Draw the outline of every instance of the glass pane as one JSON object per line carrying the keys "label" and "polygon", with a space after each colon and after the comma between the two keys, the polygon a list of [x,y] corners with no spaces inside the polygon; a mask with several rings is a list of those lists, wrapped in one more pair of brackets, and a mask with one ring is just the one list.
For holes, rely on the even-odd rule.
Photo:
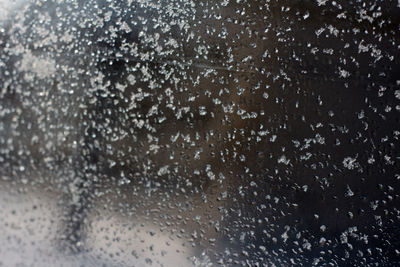
{"label": "glass pane", "polygon": [[0,265],[11,266],[298,266],[394,266],[400,264],[399,142],[400,80],[400,4],[396,1],[203,0],[133,1],[92,0],[88,1],[0,0]]}

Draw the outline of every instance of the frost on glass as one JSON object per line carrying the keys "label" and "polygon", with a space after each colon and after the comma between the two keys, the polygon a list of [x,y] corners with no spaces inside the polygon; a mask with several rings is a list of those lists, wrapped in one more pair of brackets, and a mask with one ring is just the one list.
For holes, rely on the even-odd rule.
{"label": "frost on glass", "polygon": [[112,1],[22,1],[0,0],[0,266],[196,266],[394,266],[400,264],[400,170],[399,166],[400,110],[400,1],[256,0],[193,1],[187,0],[155,1],[148,0]]}

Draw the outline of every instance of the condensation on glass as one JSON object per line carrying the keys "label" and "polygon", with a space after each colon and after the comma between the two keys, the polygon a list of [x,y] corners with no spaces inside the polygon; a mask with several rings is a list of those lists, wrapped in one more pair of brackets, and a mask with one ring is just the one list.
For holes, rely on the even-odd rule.
{"label": "condensation on glass", "polygon": [[0,0],[0,266],[387,266],[400,265],[400,177],[399,158],[400,116],[400,1],[312,0],[307,1],[293,0],[169,0],[90,1]]}

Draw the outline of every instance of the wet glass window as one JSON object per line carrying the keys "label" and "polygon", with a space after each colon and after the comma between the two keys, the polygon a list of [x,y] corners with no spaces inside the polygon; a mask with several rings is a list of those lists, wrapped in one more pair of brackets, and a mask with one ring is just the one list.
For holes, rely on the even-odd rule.
{"label": "wet glass window", "polygon": [[399,266],[400,262],[400,1],[316,0],[161,0],[88,0],[0,0],[0,266],[356,266]]}

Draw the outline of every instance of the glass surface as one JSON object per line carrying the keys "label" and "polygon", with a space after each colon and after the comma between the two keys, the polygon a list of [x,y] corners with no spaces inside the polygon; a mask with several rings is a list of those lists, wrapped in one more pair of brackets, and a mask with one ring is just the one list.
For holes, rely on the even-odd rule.
{"label": "glass surface", "polygon": [[367,266],[400,266],[400,143],[400,1],[254,0],[193,1],[189,0],[155,1],[151,0],[25,1],[0,0],[0,266]]}

